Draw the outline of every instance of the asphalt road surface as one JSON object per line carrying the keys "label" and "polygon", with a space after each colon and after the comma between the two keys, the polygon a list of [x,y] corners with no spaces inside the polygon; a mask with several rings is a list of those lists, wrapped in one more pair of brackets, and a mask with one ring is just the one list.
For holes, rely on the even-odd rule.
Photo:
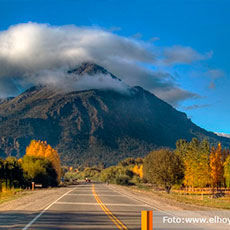
{"label": "asphalt road surface", "polygon": [[[45,230],[62,229],[67,229],[106,230],[125,229],[140,230],[141,226],[141,210],[153,210],[148,205],[128,197],[115,191],[111,186],[99,183],[83,183],[73,187],[51,204],[47,204],[48,206],[40,212],[28,214],[29,213],[8,213],[0,215],[0,221],[2,225],[2,229],[20,229],[26,230],[29,229],[33,230],[41,229]],[[17,224],[13,223],[17,218]],[[9,225],[11,221],[13,225]],[[4,221],[5,223],[5,228],[4,227]]]}
{"label": "asphalt road surface", "polygon": [[89,183],[78,185],[68,192],[55,202],[38,218],[32,220],[23,230],[30,229],[92,229],[103,230],[108,229],[140,229],[140,217],[141,210],[150,209],[148,206],[137,201],[130,199],[123,195],[118,193],[105,184],[94,184]]}
{"label": "asphalt road surface", "polygon": [[[117,229],[122,230],[141,230],[141,210],[153,210],[157,214],[157,210],[144,202],[121,193],[112,186],[99,183],[82,183],[82,184],[74,186],[69,189],[55,201],[50,204],[47,204],[46,207],[39,212],[25,213],[16,212],[0,213],[0,229],[11,229],[36,230],[40,229],[47,230],[61,229],[104,230],[108,229],[109,230]],[[204,228],[197,225],[189,226],[181,225],[175,225],[175,228],[172,228],[171,224],[160,227],[154,227],[153,229],[205,229],[211,229],[209,225]],[[161,214],[158,213],[158,219],[161,220]],[[218,227],[212,229],[223,229]],[[162,212],[165,216],[168,213]]]}

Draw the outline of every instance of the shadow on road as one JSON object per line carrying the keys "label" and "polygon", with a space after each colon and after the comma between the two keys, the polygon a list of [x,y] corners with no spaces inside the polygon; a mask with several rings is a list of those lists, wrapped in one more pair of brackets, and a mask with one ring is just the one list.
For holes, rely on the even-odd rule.
{"label": "shadow on road", "polygon": [[[84,212],[84,211],[68,211],[63,212],[61,211],[48,211],[43,214],[29,229],[48,229],[46,230],[53,229],[98,229],[96,230],[104,229],[102,230],[111,229],[118,229],[104,213],[100,213],[97,211]],[[39,212],[33,213],[26,212],[20,211],[15,212],[11,211],[9,212],[0,212],[0,229],[21,229],[29,223],[33,218],[39,214]],[[119,211],[119,219],[125,219],[129,221],[140,219],[140,213],[136,212],[131,214],[127,211]],[[137,226],[139,227],[128,228],[134,230],[139,230],[141,226]]]}

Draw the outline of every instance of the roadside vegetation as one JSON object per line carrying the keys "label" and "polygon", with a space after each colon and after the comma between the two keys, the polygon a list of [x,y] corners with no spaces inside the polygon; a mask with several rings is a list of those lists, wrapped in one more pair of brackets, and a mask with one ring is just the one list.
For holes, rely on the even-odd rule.
{"label": "roadside vegetation", "polygon": [[66,166],[61,168],[60,159],[57,151],[44,141],[39,141],[33,140],[27,148],[24,157],[20,159],[13,157],[9,157],[5,159],[0,159],[0,199],[6,199],[13,194],[17,193],[26,188],[30,188],[33,181],[36,184],[40,184],[44,187],[56,186],[60,183],[61,179],[68,183],[73,183],[87,178],[91,180],[98,181],[132,187],[141,190],[150,191],[158,196],[186,203],[222,208],[230,208],[230,150],[222,147],[220,143],[216,146],[211,146],[207,140],[199,141],[195,138],[189,142],[185,140],[179,140],[177,141],[175,150],[164,148],[153,150],[143,158],[128,158],[121,161],[116,165],[108,167],[107,168],[102,164],[92,167],[84,167],[80,166],[76,168]]}
{"label": "roadside vegetation", "polygon": [[76,180],[88,178],[99,181],[121,185],[129,186],[141,190],[150,191],[156,195],[181,202],[219,208],[230,208],[229,202],[230,200],[230,150],[222,147],[220,143],[216,146],[211,146],[207,140],[199,141],[194,137],[190,142],[181,139],[177,141],[175,150],[164,148],[152,151],[148,155],[143,158],[128,158],[123,160],[116,165],[107,168],[99,167],[90,167],[68,170],[65,176],[65,180]]}
{"label": "roadside vegetation", "polygon": [[57,186],[60,181],[61,173],[61,168],[59,156],[57,152],[49,145],[45,142],[33,140],[27,148],[26,153],[23,158],[19,159],[13,157],[9,157],[4,160],[0,158],[0,201],[9,199],[12,195],[16,194],[26,188],[31,188],[32,182],[36,184],[40,184],[43,186],[41,187]]}

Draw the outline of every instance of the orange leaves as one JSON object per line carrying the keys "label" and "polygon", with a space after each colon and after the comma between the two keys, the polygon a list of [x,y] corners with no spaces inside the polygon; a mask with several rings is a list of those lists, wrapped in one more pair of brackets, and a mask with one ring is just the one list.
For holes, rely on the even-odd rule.
{"label": "orange leaves", "polygon": [[56,150],[54,149],[44,141],[40,141],[32,140],[30,144],[26,149],[26,155],[30,156],[43,157],[47,158],[52,164],[56,172],[58,177],[58,181],[60,181],[61,173],[61,168],[60,159],[58,154]]}
{"label": "orange leaves", "polygon": [[143,164],[139,165],[141,166],[136,165],[133,167],[132,172],[137,175],[142,179],[143,177]]}
{"label": "orange leaves", "polygon": [[221,182],[223,178],[223,166],[222,157],[221,144],[219,143],[217,148],[212,148],[212,150],[210,156],[210,165],[211,171],[212,185],[214,186]]}

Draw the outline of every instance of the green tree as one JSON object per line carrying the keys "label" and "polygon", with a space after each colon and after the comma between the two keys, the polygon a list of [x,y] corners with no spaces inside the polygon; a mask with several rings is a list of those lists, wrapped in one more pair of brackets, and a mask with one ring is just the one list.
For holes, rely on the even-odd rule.
{"label": "green tree", "polygon": [[23,172],[21,166],[21,165],[15,157],[7,157],[4,162],[4,177],[6,188],[8,187],[13,188],[11,187],[16,187],[20,186],[23,182]]}
{"label": "green tree", "polygon": [[22,159],[22,166],[24,173],[24,177],[26,181],[27,185],[30,185],[32,181],[36,183],[42,184],[45,187],[52,186],[56,186],[58,183],[57,178],[57,174],[52,164],[48,159],[44,157],[40,157],[30,156],[25,155]]}
{"label": "green tree", "polygon": [[2,185],[4,178],[4,162],[0,157],[0,192],[2,192]]}
{"label": "green tree", "polygon": [[180,182],[184,175],[183,172],[183,165],[181,160],[179,156],[170,150],[168,149],[162,149],[150,152],[150,154],[145,157],[143,167],[144,176],[147,180],[149,182],[153,184],[156,184],[164,187],[167,193],[170,193],[172,186]]}
{"label": "green tree", "polygon": [[229,155],[230,157],[230,152],[229,148],[225,148],[224,150],[223,148],[222,155],[222,160],[224,163]]}
{"label": "green tree", "polygon": [[189,142],[188,141],[183,139],[179,139],[176,143],[176,148],[174,152],[178,155],[179,155],[181,159],[184,159],[186,156],[187,155]]}
{"label": "green tree", "polygon": [[184,169],[184,175],[185,173],[184,179],[184,183],[185,185],[193,188],[194,187],[203,187],[210,183],[211,178],[210,177],[209,152],[210,154],[210,144],[206,139],[200,142],[196,139],[198,138],[193,138],[190,143],[184,140],[179,140],[178,142],[177,140],[175,153],[180,156],[183,161]]}
{"label": "green tree", "polygon": [[209,157],[210,151],[210,146],[209,142],[205,139],[203,141],[199,143],[198,150],[198,151],[195,158],[196,162],[194,173],[195,174],[194,179],[194,186],[197,187],[204,187],[211,182],[210,171]]}
{"label": "green tree", "polygon": [[48,159],[52,164],[58,176],[57,180],[60,181],[61,175],[61,167],[60,158],[58,152],[49,145],[48,145],[46,141],[42,141],[32,140],[30,144],[26,149],[26,154],[27,156],[44,157]]}

